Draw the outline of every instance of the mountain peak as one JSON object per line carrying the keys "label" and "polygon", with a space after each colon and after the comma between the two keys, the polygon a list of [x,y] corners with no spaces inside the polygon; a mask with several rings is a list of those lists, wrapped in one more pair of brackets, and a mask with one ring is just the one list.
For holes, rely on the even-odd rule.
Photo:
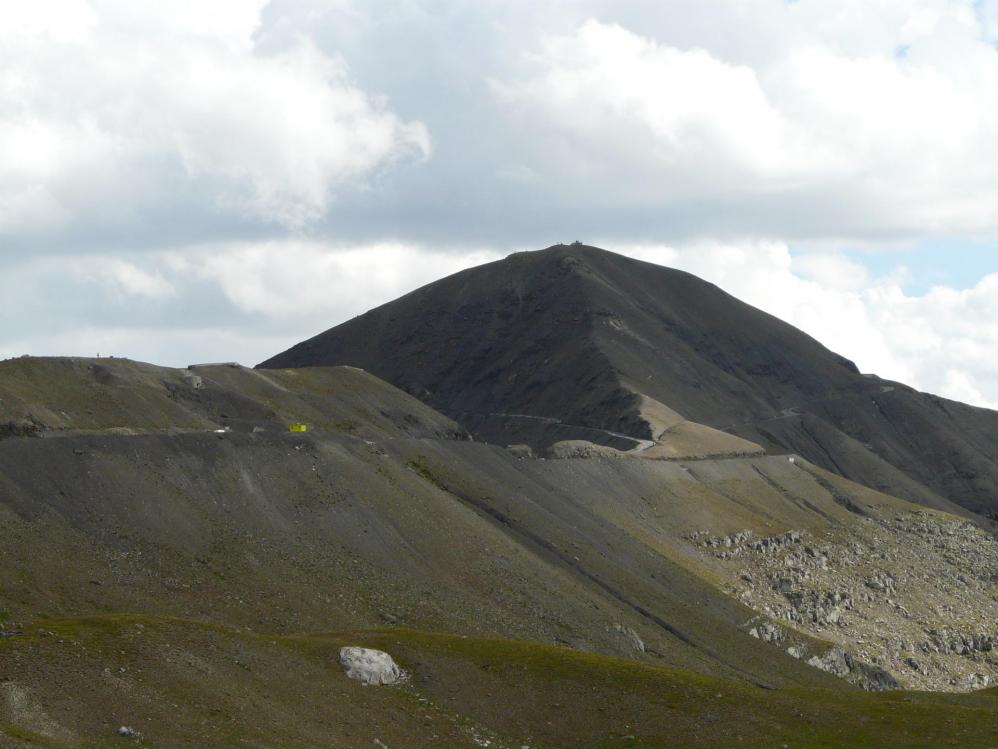
{"label": "mountain peak", "polygon": [[[675,411],[693,410],[708,422],[726,422],[734,410],[740,417],[777,414],[789,400],[826,389],[857,373],[854,366],[803,334],[687,273],[636,260],[596,247],[573,242],[531,252],[517,252],[500,261],[469,269],[428,285],[302,343],[260,365],[264,368],[347,363],[367,368],[447,412],[485,415],[516,413],[622,433],[646,440],[654,428],[638,413],[640,397],[666,404]],[[705,384],[713,382],[728,394],[727,399],[702,398]],[[766,392],[747,394],[739,381],[755,376]],[[807,378],[793,375],[810,367]]]}
{"label": "mountain peak", "polygon": [[[504,444],[525,443],[544,450],[563,440],[583,440],[625,450],[656,448],[648,456],[739,453],[761,447],[771,452],[800,453],[815,463],[866,484],[937,507],[952,508],[945,496],[977,511],[998,512],[998,462],[993,460],[998,418],[988,412],[920,394],[905,386],[861,375],[854,364],[793,327],[690,274],[574,242],[521,253],[441,279],[301,343],[259,365],[268,368],[347,364],[361,367],[407,391],[458,421],[479,439]],[[933,456],[956,455],[959,465],[922,457],[926,438],[941,442]]]}

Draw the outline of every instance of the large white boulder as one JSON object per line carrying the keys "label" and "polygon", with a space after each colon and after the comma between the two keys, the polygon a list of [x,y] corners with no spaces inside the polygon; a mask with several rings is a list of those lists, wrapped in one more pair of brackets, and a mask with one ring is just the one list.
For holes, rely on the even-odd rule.
{"label": "large white boulder", "polygon": [[359,647],[342,647],[339,654],[340,663],[346,672],[347,677],[360,681],[366,685],[389,685],[398,683],[405,678],[405,672],[398,666],[390,655],[382,651]]}

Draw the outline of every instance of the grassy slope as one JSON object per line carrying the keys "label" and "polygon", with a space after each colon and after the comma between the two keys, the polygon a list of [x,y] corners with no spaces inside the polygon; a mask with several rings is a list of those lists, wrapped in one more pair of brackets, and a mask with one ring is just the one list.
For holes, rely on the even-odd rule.
{"label": "grassy slope", "polygon": [[[226,365],[199,366],[189,372],[124,359],[46,358],[26,357],[0,361],[0,426],[9,421],[31,420],[47,434],[114,431],[125,433],[204,431],[225,427],[241,433],[256,427],[272,433],[286,432],[290,423],[306,422],[313,429],[349,433],[368,438],[403,435],[461,438],[460,429],[450,420],[370,374],[351,367],[341,367],[262,372]],[[200,387],[194,387],[194,378],[200,378]]]}
{"label": "grassy slope", "polygon": [[[86,747],[371,747],[376,738],[389,747],[474,747],[490,740],[492,747],[774,747],[986,747],[998,745],[998,695],[995,690],[964,697],[917,694],[870,695],[865,693],[819,690],[769,691],[681,671],[530,643],[394,629],[283,636],[262,635],[181,620],[141,616],[110,616],[36,623],[24,636],[0,641],[0,747]],[[403,687],[364,687],[347,679],[336,663],[338,648],[349,643],[389,650],[412,677]],[[142,741],[116,737],[119,724],[141,731]]]}
{"label": "grassy slope", "polygon": [[[11,621],[121,611],[144,611],[282,631],[369,626],[391,620],[421,628],[566,642],[580,648],[638,657],[779,686],[829,683],[831,679],[748,637],[740,626],[752,612],[721,595],[674,556],[682,529],[697,529],[705,513],[738,529],[746,518],[724,510],[729,502],[669,464],[640,461],[518,461],[494,445],[396,438],[373,445],[349,435],[153,435],[129,436],[82,435],[55,439],[0,440],[0,532],[0,607]],[[673,480],[698,491],[697,511],[644,542],[637,523],[609,522],[595,510],[614,492],[622,507],[639,503],[641,495],[662,491]],[[650,649],[639,654],[613,629],[616,624],[635,629]]]}
{"label": "grassy slope", "polygon": [[[850,516],[807,471],[776,458],[677,464],[638,460],[521,461],[501,448],[458,440],[450,422],[376,379],[350,369],[257,374],[227,367],[207,370],[202,391],[163,389],[177,373],[120,362],[110,378],[77,360],[17,361],[32,367],[33,398],[21,401],[36,416],[42,403],[114,402],[121,420],[105,423],[73,421],[98,416],[61,407],[60,437],[0,439],[0,620],[24,622],[25,635],[0,640],[0,746],[127,746],[112,734],[118,724],[136,725],[151,746],[373,746],[471,746],[475,736],[500,738],[502,746],[772,746],[778,738],[793,746],[938,746],[940,725],[964,746],[985,746],[996,718],[989,697],[868,697],[744,634],[744,623],[752,612],[718,592],[681,537],[703,527],[719,534],[750,527],[762,534],[849,523]],[[383,645],[415,674],[406,689],[365,689],[347,681],[332,661],[339,644]],[[219,437],[200,428],[167,434],[174,405],[213,425],[230,422],[235,432]],[[906,504],[839,480],[836,488],[870,511]],[[327,422],[306,435],[291,435],[280,428],[307,409]],[[637,631],[649,648],[642,655],[613,630],[616,623]],[[825,691],[772,691],[750,687],[753,681],[786,689],[825,687]],[[491,638],[570,643],[575,650]],[[389,620],[415,629],[371,630]],[[582,650],[645,660],[608,660]],[[297,636],[313,629],[353,634]],[[143,433],[108,433],[110,426]]]}

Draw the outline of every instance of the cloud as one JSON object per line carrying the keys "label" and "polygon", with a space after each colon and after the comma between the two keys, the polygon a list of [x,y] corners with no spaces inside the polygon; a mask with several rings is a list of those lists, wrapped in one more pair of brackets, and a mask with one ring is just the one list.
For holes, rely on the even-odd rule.
{"label": "cloud", "polygon": [[792,267],[796,274],[803,278],[817,282],[829,288],[840,290],[857,291],[869,286],[871,281],[869,273],[863,265],[839,253],[816,253],[793,256]]}
{"label": "cloud", "polygon": [[992,353],[998,349],[998,274],[986,276],[975,286],[962,290],[939,286],[919,295],[906,293],[895,274],[872,279],[845,258],[793,254],[784,242],[745,242],[734,245],[703,243],[682,247],[633,246],[620,248],[623,254],[689,271],[722,287],[733,295],[803,330],[832,350],[855,361],[860,369],[956,400],[998,410],[998,363]]}
{"label": "cloud", "polygon": [[[256,360],[434,278],[514,250],[578,239],[679,265],[805,329],[862,368],[975,403],[998,403],[992,280],[912,293],[901,265],[912,262],[912,278],[934,277],[928,266],[933,249],[915,256],[905,246],[936,246],[940,264],[953,262],[939,236],[986,247],[998,239],[998,4],[994,0],[438,0],[433,6],[397,0],[39,0],[5,4],[0,25],[0,353],[92,353],[98,350],[183,365],[189,358]],[[867,253],[892,250],[897,262],[870,264]]]}
{"label": "cloud", "polygon": [[[686,51],[655,43],[620,26],[588,20],[573,35],[548,37],[537,57],[538,75],[517,85],[498,84],[498,93],[511,104],[536,107],[541,117],[580,137],[585,144],[600,147],[599,158],[625,159],[629,168],[640,168],[651,160],[696,181],[696,174],[721,168],[714,180],[730,179],[740,173],[750,177],[790,175],[806,157],[806,143],[793,144],[796,135],[781,115],[768,101],[752,68],[726,64],[700,48]],[[687,182],[681,189],[697,189]]]}
{"label": "cloud", "polygon": [[[596,174],[635,200],[669,202],[697,200],[720,209],[730,202],[750,203],[759,220],[753,225],[743,216],[743,230],[842,237],[891,233],[998,232],[998,216],[990,207],[998,197],[998,161],[981,156],[995,151],[998,128],[998,105],[988,93],[998,87],[998,52],[987,40],[971,3],[939,2],[868,4],[826,4],[804,0],[775,9],[772,2],[754,2],[765,22],[752,28],[765,36],[768,22],[785,29],[768,55],[743,53],[744,61],[725,57],[723,47],[680,46],[610,21],[589,19],[569,33],[548,34],[522,61],[523,74],[496,83],[497,96],[551,136],[567,138],[575,156]],[[822,203],[806,208],[810,226],[802,230],[786,212],[804,195]],[[725,27],[737,13],[715,19]],[[712,229],[707,215],[704,233]]]}
{"label": "cloud", "polygon": [[151,300],[163,300],[175,296],[177,289],[158,271],[149,272],[121,259],[112,258],[105,260],[98,260],[90,263],[80,271],[85,275],[95,278],[113,293]]}
{"label": "cloud", "polygon": [[253,245],[202,249],[171,258],[171,264],[217,284],[229,301],[245,314],[284,320],[314,320],[325,329],[331,320],[341,321],[365,311],[375,304],[389,301],[420,286],[462,269],[497,259],[499,254],[485,250],[472,250],[459,254],[436,251],[398,242],[349,247],[338,247],[298,240],[281,242],[266,242]]}
{"label": "cloud", "polygon": [[181,0],[142,5],[115,0],[43,0],[13,5],[0,33],[0,233],[11,243],[39,250],[163,245],[282,236],[284,227],[335,244],[371,243],[397,237],[424,244],[538,246],[563,237],[601,235],[632,242],[757,237],[819,242],[846,239],[871,245],[943,234],[995,237],[998,163],[984,155],[998,151],[998,53],[991,43],[995,3],[966,0],[799,0],[704,0],[694,7],[676,0],[533,2],[440,0],[433,9],[397,0],[226,0],[208,5]]}
{"label": "cloud", "polygon": [[0,310],[0,357],[34,355],[93,355],[97,351],[177,367],[196,360],[234,360],[252,365],[305,338],[446,275],[501,257],[503,252],[470,248],[464,253],[446,252],[399,242],[344,247],[297,239],[293,240],[210,244],[160,251],[142,249],[120,259],[99,255],[77,257],[70,266],[55,258],[26,258],[0,276],[0,296],[6,301]]}
{"label": "cloud", "polygon": [[0,37],[0,234],[12,238],[84,230],[94,232],[101,223],[128,227],[135,232],[158,216],[232,215],[233,221],[303,227],[323,215],[338,189],[401,160],[429,157],[430,137],[423,123],[399,119],[383,98],[367,94],[352,81],[345,62],[334,53],[324,53],[304,36],[261,54],[252,41],[264,3],[231,1],[206,5],[188,0],[142,5],[115,0],[41,0],[8,8]]}
{"label": "cloud", "polygon": [[[503,257],[507,251],[476,247],[459,254],[401,242],[339,247],[315,241],[290,240],[237,244],[201,245],[163,252],[138,251],[126,261],[98,256],[77,259],[71,277],[60,262],[31,260],[15,274],[0,278],[0,292],[6,301],[0,324],[13,333],[0,340],[0,356],[28,353],[91,354],[98,351],[180,366],[191,360],[230,359],[251,364],[371,308],[449,274]],[[737,243],[697,242],[684,245],[606,245],[629,256],[689,271],[716,284],[733,295],[802,329],[831,349],[855,361],[861,370],[958,400],[998,410],[998,363],[992,353],[998,349],[998,273],[963,291],[939,285],[919,295],[906,292],[895,274],[874,278],[851,266],[849,258],[795,253],[783,242],[747,240]]]}

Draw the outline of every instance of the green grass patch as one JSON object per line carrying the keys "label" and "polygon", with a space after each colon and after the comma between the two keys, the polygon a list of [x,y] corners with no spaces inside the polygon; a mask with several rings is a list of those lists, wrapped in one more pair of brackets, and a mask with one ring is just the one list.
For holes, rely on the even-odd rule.
{"label": "green grass patch", "polygon": [[443,491],[449,491],[447,487],[436,475],[427,459],[423,455],[406,462],[406,466],[422,478]]}
{"label": "green grass patch", "polygon": [[[386,628],[280,635],[252,632],[199,621],[131,613],[36,621],[26,628],[25,649],[41,659],[77,658],[77,654],[96,654],[96,661],[148,674],[145,689],[184,714],[201,709],[196,720],[220,721],[211,733],[215,746],[240,746],[250,734],[241,721],[254,719],[244,712],[246,701],[288,699],[292,708],[301,695],[325,693],[320,702],[331,707],[322,720],[335,720],[337,715],[368,715],[385,725],[396,716],[414,746],[436,746],[420,731],[439,732],[446,725],[475,726],[503,740],[496,746],[566,747],[774,747],[784,743],[796,749],[870,746],[919,749],[953,746],[980,748],[998,746],[998,688],[968,695],[895,692],[872,694],[850,688],[769,690],[674,668],[538,643],[399,628]],[[403,688],[361,687],[346,679],[336,661],[339,647],[355,644],[387,651],[413,676]],[[273,734],[269,745],[308,746],[295,731],[316,716],[314,708],[288,718],[287,734]],[[181,746],[195,738],[198,722],[185,730],[168,725],[175,738],[163,746]],[[46,747],[45,738],[32,735],[22,740]],[[31,691],[41,698],[44,689],[36,686]]]}
{"label": "green grass patch", "polygon": [[7,724],[0,724],[0,732],[7,736],[32,746],[43,747],[47,749],[57,749],[62,745],[52,739],[44,735],[18,726]]}

